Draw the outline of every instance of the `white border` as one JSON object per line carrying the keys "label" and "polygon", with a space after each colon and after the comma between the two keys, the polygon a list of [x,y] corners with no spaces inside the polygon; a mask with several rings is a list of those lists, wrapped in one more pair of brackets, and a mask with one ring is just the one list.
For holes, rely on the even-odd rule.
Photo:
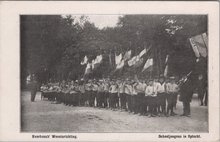
{"label": "white border", "polygon": [[[20,54],[19,23],[19,15],[26,14],[106,14],[208,14],[209,44],[209,104],[209,133],[197,133],[201,135],[201,139],[158,139],[158,133],[76,133],[71,135],[78,135],[76,141],[153,141],[219,141],[219,2],[163,2],[165,1],[157,2],[132,1],[124,2],[110,1],[106,2],[102,1],[87,1],[78,2],[80,1],[72,2],[68,1],[64,2],[56,1],[57,2],[47,1],[42,2],[36,1],[5,2],[5,1],[0,3],[0,80],[0,141],[4,140],[11,141],[29,141],[33,140],[38,141],[47,141],[51,140],[64,141],[74,141],[74,139],[31,139],[32,133],[20,133],[20,101],[19,103],[20,86],[19,82],[20,74],[19,68],[20,64],[20,59],[19,52]],[[182,133],[174,133],[178,135]]]}

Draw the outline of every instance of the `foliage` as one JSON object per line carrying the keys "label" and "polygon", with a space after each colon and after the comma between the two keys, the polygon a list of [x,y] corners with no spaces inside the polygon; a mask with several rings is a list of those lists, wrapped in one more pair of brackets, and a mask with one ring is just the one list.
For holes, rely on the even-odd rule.
{"label": "foliage", "polygon": [[[165,59],[167,54],[171,55],[169,63],[170,69],[170,75],[176,75],[180,76],[189,72],[193,67],[195,63],[195,57],[187,39],[190,37],[207,31],[207,16],[203,15],[125,15],[120,17],[116,27],[108,27],[101,29],[97,28],[94,24],[89,21],[86,16],[81,16],[80,20],[76,20],[76,18],[71,15],[62,16],[60,15],[23,15],[20,20],[21,22],[21,78],[25,79],[28,74],[33,73],[37,74],[40,81],[44,82],[50,79],[55,79],[59,80],[66,79],[78,79],[82,77],[84,72],[85,66],[81,66],[80,63],[85,55],[87,55],[90,61],[100,54],[103,54],[104,58],[102,65],[93,75],[96,77],[108,76],[112,71],[114,67],[114,64],[110,64],[110,57],[113,63],[115,54],[124,53],[131,48],[132,52],[132,55],[135,55],[145,48],[153,47],[151,52],[155,61],[154,70],[155,70],[154,75],[158,76],[159,74],[163,73],[165,66]],[[125,72],[130,71],[125,69],[123,72],[127,75]]]}

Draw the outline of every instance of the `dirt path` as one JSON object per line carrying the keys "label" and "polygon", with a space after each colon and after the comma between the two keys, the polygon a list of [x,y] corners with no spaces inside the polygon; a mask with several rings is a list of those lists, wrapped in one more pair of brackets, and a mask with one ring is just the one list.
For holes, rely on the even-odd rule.
{"label": "dirt path", "polygon": [[[22,127],[22,131],[27,132],[208,132],[208,108],[204,106],[199,106],[197,100],[198,99],[193,99],[191,112],[192,114],[190,118],[177,116],[171,117],[156,117],[150,118],[146,116],[142,116],[131,114],[127,112],[121,111],[114,111],[110,110],[87,107],[78,107],[66,106],[63,104],[54,104],[48,101],[41,101],[39,92],[36,97],[36,102],[30,103],[30,92],[22,92],[21,100],[22,102]],[[176,113],[181,114],[182,112],[182,105],[179,101],[177,105]]]}

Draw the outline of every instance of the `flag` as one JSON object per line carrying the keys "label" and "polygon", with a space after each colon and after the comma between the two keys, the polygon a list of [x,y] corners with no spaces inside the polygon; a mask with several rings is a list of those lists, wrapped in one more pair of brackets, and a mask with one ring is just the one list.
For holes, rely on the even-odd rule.
{"label": "flag", "polygon": [[168,63],[169,55],[167,55],[165,60],[165,64],[167,64]]}
{"label": "flag", "polygon": [[95,64],[101,63],[103,58],[103,56],[102,55],[98,55],[95,60]]}
{"label": "flag", "polygon": [[123,58],[125,61],[129,60],[131,57],[131,50],[130,50],[126,52]]}
{"label": "flag", "polygon": [[124,59],[123,61],[122,59],[121,62],[117,64],[116,69],[116,70],[119,69],[123,68],[123,67],[125,63]]}
{"label": "flag", "polygon": [[138,58],[138,56],[136,56],[132,57],[128,62],[129,67],[130,66],[134,65]]}
{"label": "flag", "polygon": [[92,68],[92,64],[91,63],[87,63],[86,70],[85,68],[85,73],[83,74],[87,74],[91,73]]}
{"label": "flag", "polygon": [[146,48],[140,52],[138,56],[141,58],[147,51]]}
{"label": "flag", "polygon": [[153,66],[153,58],[151,58],[147,60],[142,70],[142,72],[151,66]]}
{"label": "flag", "polygon": [[208,45],[207,47],[208,42],[208,38],[207,38],[206,34],[202,34],[192,37],[189,39],[191,44],[196,57],[197,57],[197,58],[201,56],[203,57],[207,57],[207,49]]}
{"label": "flag", "polygon": [[85,56],[83,60],[82,62],[81,60],[81,65],[87,64],[88,60],[87,56]]}
{"label": "flag", "polygon": [[117,65],[121,62],[122,56],[121,52],[118,56],[115,54],[115,64]]}
{"label": "flag", "polygon": [[167,77],[168,73],[168,64],[167,64],[164,71],[164,77]]}
{"label": "flag", "polygon": [[[94,69],[95,63],[95,59],[93,59],[91,64],[91,68]],[[88,65],[88,64],[87,63],[87,65]]]}
{"label": "flag", "polygon": [[139,59],[135,62],[134,67],[135,68],[140,67],[141,66],[143,62],[143,58],[137,58]]}
{"label": "flag", "polygon": [[103,57],[102,55],[98,55],[93,61],[92,59],[92,68],[93,70],[99,66],[101,64]]}

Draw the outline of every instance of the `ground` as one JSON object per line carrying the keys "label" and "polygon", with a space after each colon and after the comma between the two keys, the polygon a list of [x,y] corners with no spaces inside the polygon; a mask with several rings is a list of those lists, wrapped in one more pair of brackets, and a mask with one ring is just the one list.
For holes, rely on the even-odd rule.
{"label": "ground", "polygon": [[[38,93],[36,97],[35,102],[30,102],[30,92],[26,91],[22,91],[21,96],[21,131],[24,132],[173,132],[208,132],[208,106],[199,106],[199,103],[197,97],[194,97],[191,105],[191,117],[182,117],[178,115],[177,116],[167,117],[151,117],[135,115],[124,111],[119,110],[115,111],[104,109],[95,108],[87,107],[80,107],[66,106],[63,104],[56,104],[49,101],[40,99],[40,93]],[[182,103],[178,101],[176,111],[177,115],[182,113]]]}

